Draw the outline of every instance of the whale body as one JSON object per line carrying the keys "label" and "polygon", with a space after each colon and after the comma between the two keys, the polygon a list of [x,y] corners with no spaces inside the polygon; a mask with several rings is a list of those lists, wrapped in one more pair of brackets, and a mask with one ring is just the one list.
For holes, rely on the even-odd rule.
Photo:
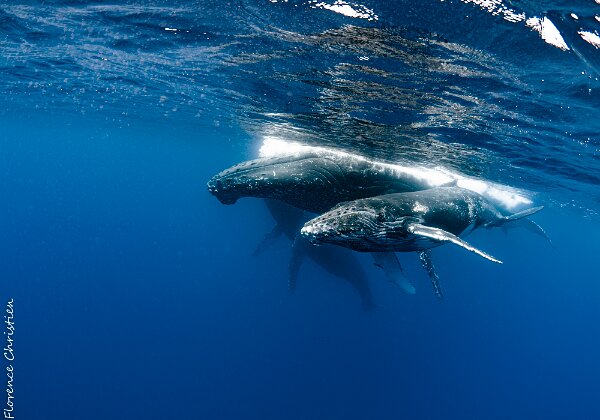
{"label": "whale body", "polygon": [[232,204],[242,197],[249,197],[277,199],[300,209],[315,213],[322,213],[341,202],[391,193],[420,190],[430,188],[431,184],[427,179],[408,173],[400,173],[385,165],[379,165],[364,159],[331,153],[324,153],[310,150],[300,153],[257,159],[243,162],[217,174],[207,184],[209,191],[224,204]]}
{"label": "whale body", "polygon": [[400,252],[425,251],[445,243],[453,243],[494,262],[500,263],[500,261],[464,241],[459,237],[466,236],[476,228],[501,226],[507,223],[521,219],[540,211],[542,207],[531,208],[505,217],[486,199],[477,193],[458,187],[440,187],[422,191],[391,194],[343,203],[306,223],[300,232],[314,244],[329,243],[364,252]]}

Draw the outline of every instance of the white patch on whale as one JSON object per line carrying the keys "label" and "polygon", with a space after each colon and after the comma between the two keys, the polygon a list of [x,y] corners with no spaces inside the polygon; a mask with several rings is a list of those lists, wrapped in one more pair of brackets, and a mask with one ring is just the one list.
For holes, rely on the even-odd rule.
{"label": "white patch on whale", "polygon": [[532,201],[524,191],[504,185],[464,175],[439,166],[432,168],[416,165],[411,166],[374,161],[363,156],[350,153],[341,150],[317,146],[312,146],[293,141],[289,141],[273,136],[265,136],[259,151],[260,158],[283,156],[292,156],[310,152],[314,152],[324,155],[332,155],[367,162],[375,167],[391,170],[399,176],[408,175],[420,180],[431,188],[455,183],[459,187],[475,192],[483,196],[499,207],[508,211],[513,211],[520,207],[531,205]]}
{"label": "white patch on whale", "polygon": [[428,207],[418,202],[415,202],[415,204],[413,208],[413,212],[415,213],[426,212],[428,211]]}

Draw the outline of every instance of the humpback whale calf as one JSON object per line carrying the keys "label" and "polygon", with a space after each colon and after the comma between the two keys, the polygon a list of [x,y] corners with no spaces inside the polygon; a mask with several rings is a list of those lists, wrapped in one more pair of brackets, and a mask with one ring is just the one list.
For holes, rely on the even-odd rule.
{"label": "humpback whale calf", "polygon": [[299,270],[302,264],[306,259],[310,259],[329,273],[346,281],[355,288],[361,298],[363,309],[371,310],[377,307],[373,299],[367,276],[353,252],[334,246],[314,247],[304,238],[300,234],[300,228],[310,217],[303,211],[278,201],[267,199],[265,203],[276,222],[275,226],[265,237],[255,250],[254,256],[261,254],[281,236],[285,236],[293,244],[291,261],[288,267],[289,271],[288,284],[290,292],[294,293],[296,287]]}
{"label": "humpback whale calf", "polygon": [[538,212],[542,207],[531,208],[505,217],[487,200],[479,194],[456,186],[440,187],[422,191],[392,194],[357,200],[340,204],[329,211],[307,222],[301,230],[302,234],[314,244],[335,244],[358,251],[374,252],[397,251],[402,252],[425,251],[445,243],[452,243],[477,254],[493,262],[502,262],[464,241],[460,236],[465,236],[476,228],[501,226],[507,223],[518,220]]}

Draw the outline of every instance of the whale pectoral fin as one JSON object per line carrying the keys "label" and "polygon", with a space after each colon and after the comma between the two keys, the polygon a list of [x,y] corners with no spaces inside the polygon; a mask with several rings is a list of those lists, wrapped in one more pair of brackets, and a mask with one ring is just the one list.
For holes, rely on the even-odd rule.
{"label": "whale pectoral fin", "polygon": [[434,291],[435,296],[439,299],[443,299],[443,293],[440,281],[431,258],[431,252],[428,250],[424,250],[426,251],[419,252],[419,257],[422,265],[427,272],[430,278]]}
{"label": "whale pectoral fin", "polygon": [[276,224],[273,228],[263,239],[257,246],[251,256],[256,257],[261,254],[266,250],[273,245],[276,240],[280,237],[283,231],[280,225]]}
{"label": "whale pectoral fin", "polygon": [[451,233],[438,228],[429,227],[419,224],[413,223],[408,226],[407,231],[412,234],[429,238],[436,241],[452,243],[477,254],[484,258],[496,263],[502,264],[501,261],[478,249]]}
{"label": "whale pectoral fin", "polygon": [[292,253],[290,262],[288,268],[289,275],[288,280],[288,288],[290,293],[294,294],[296,288],[298,273],[303,262],[305,256],[304,247],[300,245],[300,241],[296,238],[292,246]]}
{"label": "whale pectoral fin", "polygon": [[405,276],[401,265],[397,258],[396,254],[392,252],[373,252],[371,254],[374,260],[374,264],[379,267],[384,271],[387,280],[400,288],[405,294],[415,294],[416,290],[414,286]]}

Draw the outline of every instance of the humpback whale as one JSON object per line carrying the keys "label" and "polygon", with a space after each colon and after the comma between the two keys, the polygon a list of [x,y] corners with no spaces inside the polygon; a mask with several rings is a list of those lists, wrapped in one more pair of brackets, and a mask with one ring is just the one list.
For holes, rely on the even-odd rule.
{"label": "humpback whale", "polygon": [[363,309],[371,310],[377,307],[373,300],[367,277],[360,263],[352,252],[335,246],[314,247],[304,238],[300,234],[300,228],[310,217],[303,211],[278,201],[267,199],[265,203],[276,223],[274,227],[265,237],[255,250],[254,256],[261,254],[281,236],[285,236],[292,244],[292,255],[289,267],[288,287],[291,293],[295,291],[300,267],[306,259],[310,259],[329,273],[346,281],[355,288],[361,298]]}
{"label": "humpback whale", "polygon": [[242,197],[251,197],[277,199],[304,210],[315,213],[322,213],[341,202],[396,192],[414,191],[430,188],[430,183],[424,178],[420,178],[409,173],[398,173],[384,165],[375,165],[371,162],[353,157],[341,156],[331,153],[325,154],[310,150],[301,153],[257,159],[240,163],[215,175],[208,183],[208,190],[224,204],[232,204]]}
{"label": "humpback whale", "polygon": [[[224,204],[232,204],[242,197],[251,197],[277,199],[300,209],[320,215],[339,203],[387,194],[419,191],[451,184],[479,193],[492,203],[505,211],[509,211],[532,202],[520,190],[470,177],[441,168],[430,168],[409,163],[393,164],[371,160],[363,156],[339,150],[286,141],[274,138],[266,138],[261,147],[259,159],[239,163],[213,176],[207,184],[208,190]],[[383,269],[388,280],[399,285],[404,292],[411,294],[415,293],[414,287],[403,274],[403,270],[394,253],[373,253],[375,264]],[[420,253],[420,259],[432,282],[437,296],[441,298],[441,288],[429,253]],[[532,222],[525,226],[546,236],[542,229]]]}
{"label": "humpback whale", "polygon": [[314,244],[335,244],[358,251],[374,252],[391,251],[407,252],[414,251],[425,251],[445,243],[452,243],[496,263],[502,262],[461,239],[475,229],[483,227],[488,228],[499,226],[527,217],[540,211],[543,207],[536,207],[506,216],[501,213],[487,200],[477,193],[455,186],[435,188],[423,191],[391,194],[343,203],[323,214],[307,222],[301,230],[302,235],[306,237]]}
{"label": "humpback whale", "polygon": [[207,184],[208,191],[224,204],[234,204],[239,198],[248,197],[277,199],[304,210],[319,214],[342,202],[394,193],[418,191],[446,185],[454,185],[478,193],[502,210],[511,212],[533,203],[522,191],[503,185],[467,176],[438,167],[427,167],[408,162],[397,164],[375,161],[363,156],[334,149],[307,145],[270,138],[262,144],[259,158],[237,164],[213,176]]}

